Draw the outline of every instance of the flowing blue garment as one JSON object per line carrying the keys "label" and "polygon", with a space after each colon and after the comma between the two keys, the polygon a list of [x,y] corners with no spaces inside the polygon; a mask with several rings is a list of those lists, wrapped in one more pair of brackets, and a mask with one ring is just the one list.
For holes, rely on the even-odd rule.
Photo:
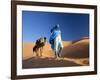
{"label": "flowing blue garment", "polygon": [[55,38],[59,35],[61,35],[61,31],[60,30],[57,30],[53,31],[53,32],[50,37],[49,41],[51,45],[51,47],[53,50],[55,46],[54,43]]}
{"label": "flowing blue garment", "polygon": [[61,38],[61,32],[59,28],[59,24],[56,25],[56,26],[51,29],[51,35],[49,39],[49,43],[51,44],[51,48],[52,48],[54,52],[56,57],[59,56],[62,49],[63,48],[63,44]]}

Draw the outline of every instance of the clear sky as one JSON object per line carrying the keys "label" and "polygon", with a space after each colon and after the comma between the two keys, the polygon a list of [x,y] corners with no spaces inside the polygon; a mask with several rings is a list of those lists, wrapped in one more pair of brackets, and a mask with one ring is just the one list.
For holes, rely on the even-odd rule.
{"label": "clear sky", "polygon": [[60,26],[60,28],[62,35],[62,40],[65,41],[69,41],[78,39],[84,37],[88,37],[89,35],[89,14],[85,14],[73,13],[66,13],[50,12],[44,12],[28,11],[22,11],[22,25],[23,41],[26,42],[32,42],[38,39],[38,38],[46,36],[49,40],[50,34],[50,29],[56,25],[57,24],[61,25]]}

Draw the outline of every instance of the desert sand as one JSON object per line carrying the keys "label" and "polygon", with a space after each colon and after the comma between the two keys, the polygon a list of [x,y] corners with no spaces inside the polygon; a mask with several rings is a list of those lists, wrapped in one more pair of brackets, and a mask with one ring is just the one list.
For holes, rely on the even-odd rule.
{"label": "desert sand", "polygon": [[43,49],[43,52],[42,57],[36,57],[36,55],[37,54],[33,53],[32,49],[35,44],[36,43],[31,42],[23,43],[23,68],[38,68],[53,67],[62,67],[77,66],[88,66],[89,64],[89,39],[87,38],[82,38],[82,39],[74,41],[63,41],[63,43],[64,47],[61,53],[61,58],[55,59],[54,56],[54,52],[53,52],[49,43],[46,43],[46,44]]}
{"label": "desert sand", "polygon": [[62,57],[66,57],[75,58],[85,58],[89,57],[89,40],[88,39],[85,39],[78,41],[69,46],[64,47],[61,53]]}

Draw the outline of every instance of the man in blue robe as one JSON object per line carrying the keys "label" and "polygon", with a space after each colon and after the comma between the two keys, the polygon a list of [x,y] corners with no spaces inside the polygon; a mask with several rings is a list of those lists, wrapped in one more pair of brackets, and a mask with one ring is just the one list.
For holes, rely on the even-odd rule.
{"label": "man in blue robe", "polygon": [[61,30],[60,32],[59,24],[58,24],[52,28],[51,31],[51,35],[49,41],[51,45],[51,47],[54,51],[55,53],[55,57],[57,57],[55,58],[60,57],[60,53],[63,47],[63,46],[61,38]]}

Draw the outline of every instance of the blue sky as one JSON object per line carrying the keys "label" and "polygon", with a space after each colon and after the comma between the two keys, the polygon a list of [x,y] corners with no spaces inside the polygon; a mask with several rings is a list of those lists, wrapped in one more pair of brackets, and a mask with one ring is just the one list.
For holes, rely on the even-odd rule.
{"label": "blue sky", "polygon": [[62,33],[62,40],[65,41],[70,41],[78,39],[84,37],[88,37],[89,35],[89,14],[85,14],[73,13],[66,13],[50,12],[44,12],[28,11],[22,11],[22,25],[23,31],[22,29],[23,41],[26,42],[32,42],[38,39],[38,38],[46,36],[49,40],[50,34],[50,29],[56,25],[57,24],[61,25],[60,26],[60,29]]}

